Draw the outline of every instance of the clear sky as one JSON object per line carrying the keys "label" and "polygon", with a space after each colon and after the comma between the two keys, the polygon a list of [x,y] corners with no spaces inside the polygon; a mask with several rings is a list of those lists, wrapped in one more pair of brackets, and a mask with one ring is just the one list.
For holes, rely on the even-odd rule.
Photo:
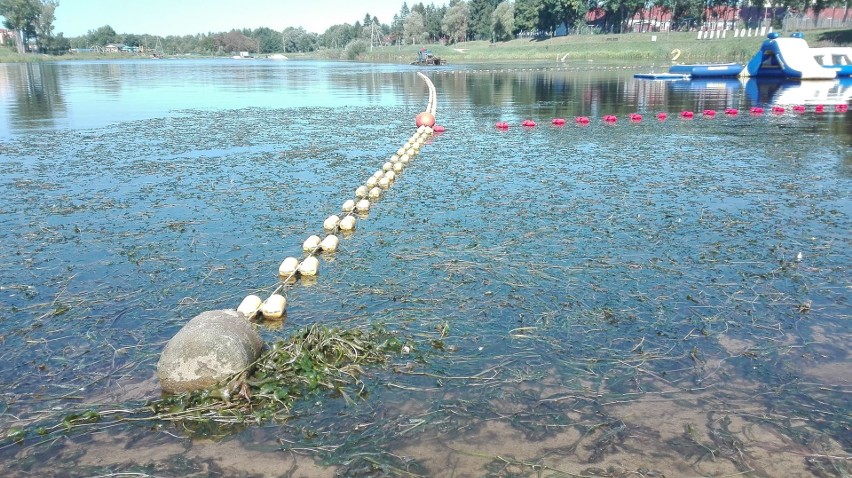
{"label": "clear sky", "polygon": [[[391,24],[394,15],[399,13],[404,0],[372,0],[360,2],[355,0],[143,0],[139,1],[115,0],[61,0],[56,12],[54,34],[64,33],[65,37],[78,37],[107,24],[118,33],[148,34],[165,36],[228,31],[235,29],[265,27],[280,30],[290,27],[302,27],[307,31],[321,34],[330,26],[337,24],[361,22],[368,13],[384,24]],[[409,6],[419,2],[408,1]]]}

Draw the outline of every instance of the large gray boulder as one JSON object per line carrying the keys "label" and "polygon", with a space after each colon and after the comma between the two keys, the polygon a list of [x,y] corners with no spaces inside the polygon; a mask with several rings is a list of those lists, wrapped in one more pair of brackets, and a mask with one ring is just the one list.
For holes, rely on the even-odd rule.
{"label": "large gray boulder", "polygon": [[177,393],[205,389],[245,369],[258,359],[262,349],[262,340],[252,324],[241,314],[233,310],[215,310],[203,312],[192,319],[168,342],[163,351],[157,366],[157,374],[164,392]]}

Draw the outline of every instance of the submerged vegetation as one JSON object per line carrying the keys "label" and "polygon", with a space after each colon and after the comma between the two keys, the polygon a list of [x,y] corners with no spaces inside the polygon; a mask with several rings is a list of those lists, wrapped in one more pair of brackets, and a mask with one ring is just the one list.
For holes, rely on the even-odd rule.
{"label": "submerged vegetation", "polygon": [[[17,443],[29,438],[43,440],[54,435],[99,426],[109,426],[125,421],[173,422],[188,430],[201,424],[243,425],[263,423],[270,420],[279,421],[289,418],[291,410],[297,400],[327,394],[340,397],[348,403],[369,393],[361,377],[369,367],[386,366],[392,357],[403,355],[412,360],[424,360],[421,347],[380,325],[346,330],[313,324],[284,339],[272,342],[250,368],[207,390],[164,396],[137,407],[117,409],[113,407],[86,408],[66,414],[60,418],[44,420],[24,427],[13,427],[5,433],[5,440]],[[215,427],[204,427],[204,435],[229,433],[225,431],[213,431]],[[440,337],[422,347],[442,347]]]}
{"label": "submerged vegetation", "polygon": [[[530,71],[506,74],[470,72],[465,75],[435,74],[447,134],[434,139],[334,256],[326,257],[318,281],[289,289],[287,330],[262,329],[270,346],[253,374],[237,375],[213,392],[156,398],[156,384],[129,398],[116,392],[148,378],[163,341],[199,310],[234,306],[249,289],[279,280],[275,270],[286,248],[295,247],[370,171],[379,166],[411,129],[420,101],[363,106],[190,109],[142,120],[113,119],[104,127],[24,129],[4,145],[6,175],[0,269],[11,279],[2,291],[4,422],[3,468],[22,474],[41,475],[49,468],[80,475],[283,475],[282,466],[335,468],[341,476],[433,476],[451,469],[455,476],[807,476],[849,476],[848,265],[850,261],[849,116],[835,112],[681,119],[494,131],[495,119],[584,114],[747,108],[752,100],[732,89],[651,88],[646,92],[613,76],[590,80],[571,72]],[[342,82],[345,92],[371,90],[348,83],[377,77],[359,65],[335,65],[340,71],[304,71],[305,84]],[[405,98],[423,93],[410,69],[400,68],[375,82]],[[245,89],[226,88],[217,96],[220,106]],[[232,86],[244,79],[225,75],[211,83]]]}

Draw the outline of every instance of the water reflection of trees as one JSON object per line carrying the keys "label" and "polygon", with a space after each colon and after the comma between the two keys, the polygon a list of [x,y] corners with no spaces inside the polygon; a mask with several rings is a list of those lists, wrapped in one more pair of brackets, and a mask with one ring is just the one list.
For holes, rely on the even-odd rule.
{"label": "water reflection of trees", "polygon": [[66,106],[62,93],[56,67],[54,65],[38,63],[23,63],[7,66],[8,80],[11,84],[12,102],[10,109],[10,124],[16,129],[27,129],[35,124],[50,127],[57,116],[65,116]]}

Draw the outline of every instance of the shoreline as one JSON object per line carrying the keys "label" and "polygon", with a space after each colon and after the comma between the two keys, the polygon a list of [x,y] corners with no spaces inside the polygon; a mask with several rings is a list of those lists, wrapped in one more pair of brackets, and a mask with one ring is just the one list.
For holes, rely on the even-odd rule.
{"label": "shoreline", "polygon": [[[626,62],[671,61],[675,50],[680,52],[678,63],[716,62],[747,62],[758,49],[765,37],[754,33],[750,36],[736,38],[731,31],[725,38],[698,40],[696,32],[670,32],[579,35],[572,35],[544,39],[526,38],[496,43],[485,41],[472,41],[449,45],[431,44],[379,46],[356,57],[356,61],[379,63],[407,64],[415,59],[420,48],[429,48],[434,55],[453,63],[480,63],[510,61],[551,61],[564,62],[581,60]],[[39,54],[18,55],[17,53],[0,51],[0,63],[55,61],[105,60],[150,58],[146,55],[89,53],[58,56]],[[852,29],[805,30],[805,38],[811,47],[830,46],[849,46],[852,42]],[[341,60],[345,49],[324,49],[307,53],[285,53],[291,59]],[[230,56],[182,54],[167,58],[225,58]],[[783,36],[791,33],[779,31]],[[273,53],[257,56],[265,57]]]}

